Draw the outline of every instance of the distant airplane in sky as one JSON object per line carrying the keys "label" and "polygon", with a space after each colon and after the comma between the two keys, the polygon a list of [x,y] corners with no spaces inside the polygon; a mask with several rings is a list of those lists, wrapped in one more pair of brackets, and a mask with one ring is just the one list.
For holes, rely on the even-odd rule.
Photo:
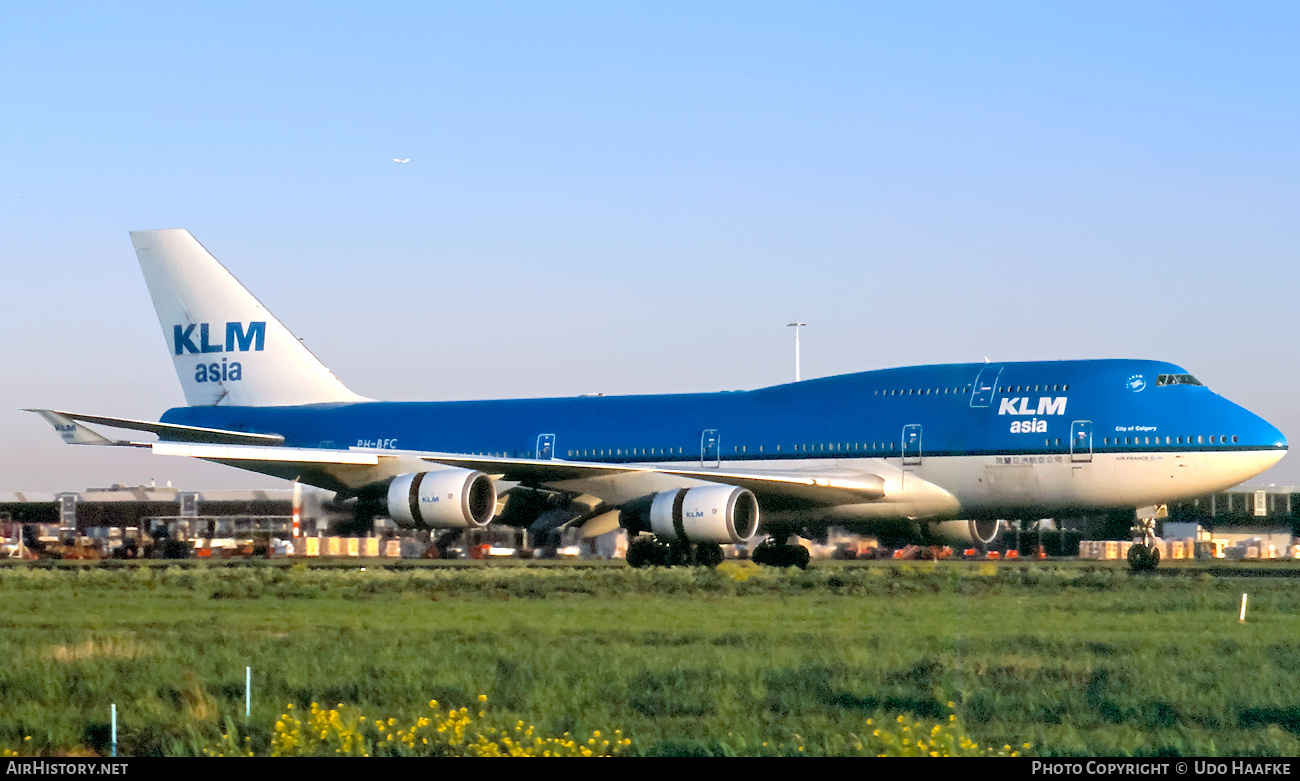
{"label": "distant airplane in sky", "polygon": [[394,158],[393,161],[400,164],[408,163],[410,160],[409,158],[405,159],[398,159]]}
{"label": "distant airplane in sky", "polygon": [[[887,538],[979,544],[993,541],[1002,519],[1058,517],[1163,503],[1228,488],[1261,473],[1282,458],[1289,446],[1280,431],[1259,417],[1210,391],[1181,367],[1148,359],[933,365],[870,371],[739,392],[447,402],[383,402],[352,393],[186,230],[149,230],[130,234],[189,406],[168,410],[159,423],[36,409],[69,443],[151,447],[154,453],[198,458],[326,488],[357,502],[359,520],[385,514],[405,529],[461,530],[498,522],[544,532],[569,526],[591,537],[621,528],[638,537],[628,551],[630,564],[721,561],[723,544],[746,542],[760,532],[772,536],[752,553],[758,563],[807,565],[807,549],[787,543],[790,535],[820,536],[832,525]],[[154,433],[158,442],[111,441],[82,423]],[[1135,546],[1143,563],[1159,559],[1149,546]]]}

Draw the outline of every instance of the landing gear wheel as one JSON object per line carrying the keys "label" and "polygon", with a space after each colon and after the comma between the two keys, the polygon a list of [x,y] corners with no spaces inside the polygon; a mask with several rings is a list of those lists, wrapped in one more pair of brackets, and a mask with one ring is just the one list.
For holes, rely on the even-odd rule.
{"label": "landing gear wheel", "polygon": [[694,553],[695,564],[707,567],[711,569],[715,568],[724,561],[725,556],[720,545],[715,543],[702,543],[696,546]]}
{"label": "landing gear wheel", "polygon": [[776,544],[769,539],[757,545],[750,558],[757,564],[780,567],[788,567],[793,566],[802,569],[806,569],[810,561],[810,554],[807,548],[801,545]]}
{"label": "landing gear wheel", "polygon": [[668,566],[672,563],[673,551],[653,537],[642,537],[632,541],[629,545],[626,557],[627,564],[634,568],[642,568],[652,566]]}
{"label": "landing gear wheel", "polygon": [[652,536],[641,536],[630,542],[626,556],[627,564],[634,568],[642,568],[652,566],[679,566],[700,565],[715,568],[725,559],[721,546],[715,543],[702,543],[695,546],[689,543],[675,542],[669,543]]}
{"label": "landing gear wheel", "polygon": [[1153,571],[1159,564],[1161,556],[1155,531],[1155,518],[1141,518],[1133,531],[1141,535],[1142,541],[1131,546],[1127,556],[1132,572]]}
{"label": "landing gear wheel", "polygon": [[644,546],[638,540],[634,540],[629,545],[626,554],[626,563],[633,568],[640,568],[648,566],[647,559],[647,553]]}
{"label": "landing gear wheel", "polygon": [[751,554],[751,560],[756,564],[766,566],[779,566],[779,563],[773,560],[774,555],[778,546],[769,539],[762,542],[754,548]]}
{"label": "landing gear wheel", "polygon": [[1160,560],[1160,552],[1158,548],[1139,543],[1132,545],[1129,549],[1127,556],[1131,571],[1136,572],[1152,571],[1156,568]]}

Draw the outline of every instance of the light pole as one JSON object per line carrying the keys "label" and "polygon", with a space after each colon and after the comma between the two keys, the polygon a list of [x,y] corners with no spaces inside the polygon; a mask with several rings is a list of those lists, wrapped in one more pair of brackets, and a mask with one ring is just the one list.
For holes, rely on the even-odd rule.
{"label": "light pole", "polygon": [[808,324],[801,322],[797,320],[787,325],[795,328],[795,382],[800,381],[800,353],[799,328]]}

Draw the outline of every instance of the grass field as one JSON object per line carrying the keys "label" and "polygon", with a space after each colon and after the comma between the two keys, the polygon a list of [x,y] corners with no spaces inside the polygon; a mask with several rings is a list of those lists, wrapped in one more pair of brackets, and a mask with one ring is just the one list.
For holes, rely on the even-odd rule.
{"label": "grass field", "polygon": [[[621,730],[629,741],[625,754],[835,754],[859,751],[860,740],[886,724],[950,725],[983,746],[1028,746],[1033,755],[1299,755],[1300,580],[1199,575],[1135,576],[1111,564],[849,563],[786,571],[729,562],[717,571],[680,568],[465,566],[375,568],[316,566],[23,565],[0,567],[0,702],[0,746],[34,755],[106,750],[110,702],[118,705],[120,754],[202,754],[233,728],[257,754],[270,750],[287,704],[304,712],[312,702],[414,725],[435,698],[441,708],[484,709],[486,723],[531,725],[538,734],[584,736]],[[244,666],[253,667],[253,718],[243,723]],[[1237,622],[1242,591],[1251,593],[1247,623]]]}

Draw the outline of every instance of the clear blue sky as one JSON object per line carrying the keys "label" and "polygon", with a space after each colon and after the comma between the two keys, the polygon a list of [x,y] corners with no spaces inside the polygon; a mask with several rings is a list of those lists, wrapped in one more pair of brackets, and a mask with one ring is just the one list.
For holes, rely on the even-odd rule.
{"label": "clear blue sky", "polygon": [[[178,226],[191,230],[356,392],[382,399],[447,399],[757,388],[792,376],[791,319],[802,318],[804,377],[931,362],[1127,357],[1173,360],[1300,442],[1295,349],[1300,206],[1298,5],[1293,3],[1091,2],[608,3],[218,4],[9,4],[0,15],[0,234],[4,297],[0,309],[0,490],[57,490],[170,477],[191,488],[276,484],[223,466],[64,446],[27,405],[152,419],[183,400],[126,231]],[[1300,456],[1290,456],[1260,481],[1300,484]]]}

